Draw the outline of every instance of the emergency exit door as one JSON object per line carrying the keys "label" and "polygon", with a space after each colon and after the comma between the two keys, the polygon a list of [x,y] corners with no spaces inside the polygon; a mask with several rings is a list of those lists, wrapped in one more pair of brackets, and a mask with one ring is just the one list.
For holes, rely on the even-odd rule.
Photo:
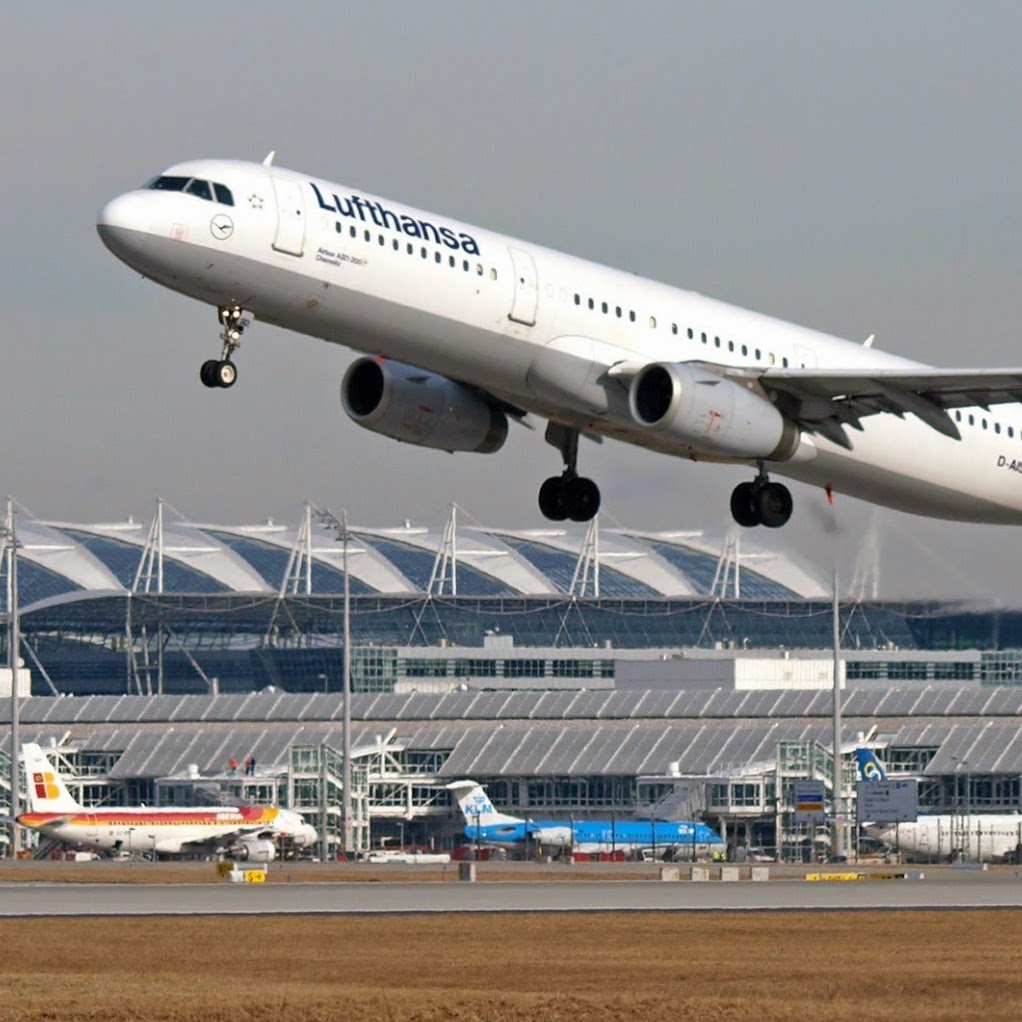
{"label": "emergency exit door", "polygon": [[296,181],[274,177],[272,180],[277,208],[277,230],[272,246],[276,251],[301,257],[304,249],[305,227],[305,214],[304,199],[300,184]]}

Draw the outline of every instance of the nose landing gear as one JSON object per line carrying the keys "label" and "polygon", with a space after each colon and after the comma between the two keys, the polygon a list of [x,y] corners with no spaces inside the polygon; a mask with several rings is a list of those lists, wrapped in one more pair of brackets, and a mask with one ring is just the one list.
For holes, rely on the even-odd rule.
{"label": "nose landing gear", "polygon": [[244,309],[239,305],[218,307],[218,319],[223,328],[220,335],[222,343],[222,351],[220,360],[207,360],[200,368],[200,380],[207,388],[230,388],[237,380],[237,370],[231,356],[240,344],[243,331],[251,321],[244,317]]}
{"label": "nose landing gear", "polygon": [[540,488],[538,501],[541,512],[548,520],[559,521],[570,520],[580,522],[590,521],[599,510],[601,497],[598,486],[590,479],[578,476],[577,463],[579,432],[551,423],[546,430],[546,441],[561,451],[565,466],[562,475],[547,478]]}
{"label": "nose landing gear", "polygon": [[762,466],[759,474],[753,482],[742,483],[735,487],[730,500],[731,514],[738,525],[745,527],[752,527],[762,525],[768,528],[779,528],[786,524],[790,518],[793,510],[793,500],[787,487],[782,484],[770,481]]}

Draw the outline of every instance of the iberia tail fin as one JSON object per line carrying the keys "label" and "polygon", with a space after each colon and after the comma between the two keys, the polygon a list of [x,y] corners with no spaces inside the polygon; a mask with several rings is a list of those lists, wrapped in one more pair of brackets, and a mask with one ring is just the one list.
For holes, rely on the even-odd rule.
{"label": "iberia tail fin", "polygon": [[70,793],[59,773],[38,744],[27,743],[22,745],[27,781],[29,804],[33,812],[53,812],[58,813],[79,811],[83,808]]}

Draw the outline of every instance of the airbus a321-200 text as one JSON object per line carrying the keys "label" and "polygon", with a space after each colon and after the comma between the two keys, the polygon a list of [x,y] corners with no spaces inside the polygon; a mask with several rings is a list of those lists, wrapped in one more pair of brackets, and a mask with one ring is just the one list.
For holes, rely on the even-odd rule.
{"label": "airbus a321-200 text", "polygon": [[730,511],[741,526],[782,527],[793,513],[790,490],[770,476],[779,475],[915,514],[973,522],[1022,524],[1022,369],[938,369],[858,344],[307,175],[274,166],[272,153],[261,163],[213,159],[180,163],[108,203],[97,218],[101,239],[117,257],[147,278],[218,309],[219,355],[204,362],[199,376],[206,387],[233,387],[237,377],[235,357],[244,329],[255,319],[365,352],[349,366],[341,382],[342,407],[358,425],[406,443],[448,451],[496,452],[506,440],[510,421],[547,420],[546,440],[559,451],[564,468],[539,486],[539,507],[547,519],[589,521],[600,507],[600,489],[578,471],[579,437],[610,438],[688,460],[748,465],[752,471],[733,491]]}

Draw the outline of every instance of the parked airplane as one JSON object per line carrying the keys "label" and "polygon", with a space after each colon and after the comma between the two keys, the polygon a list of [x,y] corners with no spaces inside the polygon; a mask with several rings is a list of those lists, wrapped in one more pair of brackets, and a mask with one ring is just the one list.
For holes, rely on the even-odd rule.
{"label": "parked airplane", "polygon": [[555,849],[569,848],[582,853],[613,850],[634,851],[646,849],[675,849],[686,855],[699,857],[725,851],[725,844],[717,832],[707,825],[696,821],[578,820],[531,821],[498,812],[480,784],[465,779],[446,785],[456,797],[466,822],[465,835],[470,841],[502,845],[518,845],[528,839],[540,847]]}
{"label": "parked airplane", "polygon": [[600,507],[599,488],[578,472],[579,437],[608,437],[686,459],[750,465],[757,471],[731,494],[731,513],[742,526],[782,526],[793,512],[790,492],[771,472],[916,514],[974,522],[1022,524],[1022,414],[1016,406],[1022,397],[1022,370],[938,369],[857,344],[273,165],[271,153],[263,163],[205,159],[174,165],[142,187],[111,200],[98,215],[99,236],[116,256],[146,277],[218,309],[220,356],[203,363],[200,379],[208,387],[231,387],[236,380],[235,352],[252,317],[366,352],[349,367],[340,386],[343,408],[357,424],[403,442],[450,451],[495,452],[505,441],[509,422],[533,414],[547,420],[546,440],[559,450],[565,468],[539,488],[539,508],[548,519],[588,521]]}
{"label": "parked airplane", "polygon": [[57,840],[106,852],[136,852],[159,855],[196,854],[229,851],[246,859],[273,860],[279,839],[287,839],[302,848],[318,841],[317,831],[296,812],[275,807],[220,806],[149,808],[144,806],[84,808],[73,798],[62,778],[38,744],[28,743],[21,746],[25,763],[30,811],[19,816],[17,822]]}
{"label": "parked airplane", "polygon": [[896,848],[909,859],[932,861],[951,861],[982,862],[1009,858],[1018,863],[1022,854],[1022,815],[1015,813],[996,814],[992,813],[970,814],[920,815],[916,821],[897,824],[875,824],[864,827],[867,833],[892,848]]}
{"label": "parked airplane", "polygon": [[[946,859],[957,861],[988,861],[1009,857],[1017,859],[1022,846],[1022,816],[1016,813],[1008,814],[983,813],[971,814],[920,815],[916,821],[897,824],[866,824],[865,829],[868,834],[911,858],[931,860]],[[888,781],[888,775],[873,750],[860,746],[856,751],[860,779],[864,781]]]}

